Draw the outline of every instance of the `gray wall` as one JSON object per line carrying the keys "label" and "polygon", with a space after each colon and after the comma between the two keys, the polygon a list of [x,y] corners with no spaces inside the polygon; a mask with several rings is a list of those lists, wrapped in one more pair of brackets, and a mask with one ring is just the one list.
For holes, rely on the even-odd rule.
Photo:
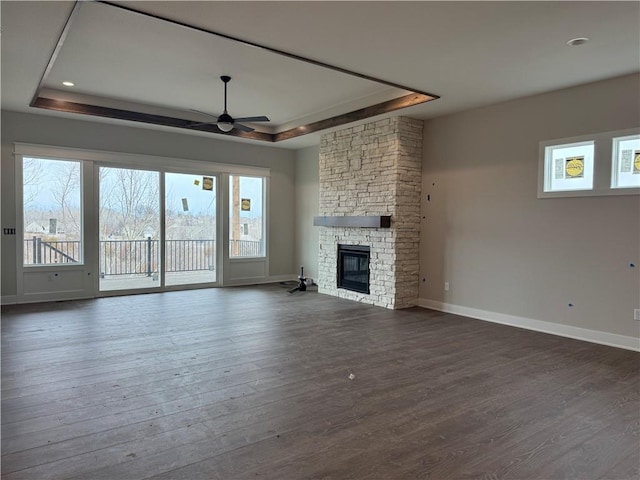
{"label": "gray wall", "polygon": [[[201,161],[266,167],[271,169],[269,250],[270,260],[270,275],[292,275],[296,269],[293,262],[294,240],[294,151],[261,145],[218,140],[214,138],[153,130],[134,126],[125,126],[3,111],[1,135],[1,227],[12,227],[16,225],[15,215],[16,209],[15,204],[13,142],[21,142],[57,146],[170,157]],[[15,247],[16,236],[1,236],[2,296],[16,294]]]}
{"label": "gray wall", "polygon": [[[638,74],[517,100],[432,120],[425,123],[423,177],[423,222],[421,232],[421,276],[427,279],[419,285],[421,299],[617,334],[637,337],[640,323],[633,320],[633,309],[640,307],[640,196],[628,196],[537,199],[538,142],[548,140],[640,126]],[[442,285],[450,281],[450,290],[445,292]]]}
{"label": "gray wall", "polygon": [[295,165],[295,195],[296,201],[295,248],[295,256],[296,268],[304,266],[306,276],[313,278],[316,282],[318,275],[319,227],[312,227],[313,217],[318,214],[319,202],[319,146],[314,146],[296,151]]}

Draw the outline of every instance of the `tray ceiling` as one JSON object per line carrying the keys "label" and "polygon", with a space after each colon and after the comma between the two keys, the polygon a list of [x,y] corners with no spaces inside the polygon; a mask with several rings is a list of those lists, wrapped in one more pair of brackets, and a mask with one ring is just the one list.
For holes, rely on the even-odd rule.
{"label": "tray ceiling", "polygon": [[[233,117],[268,115],[272,122],[252,125],[264,140],[281,147],[298,148],[318,143],[318,133],[272,141],[281,132],[307,133],[306,125],[328,130],[344,122],[357,122],[368,116],[402,115],[427,119],[464,110],[640,71],[640,2],[526,2],[435,2],[359,1],[355,2],[261,1],[127,1],[123,2],[15,1],[0,1],[2,28],[2,109],[103,122],[136,125],[145,127],[202,136],[215,134],[214,126],[183,128],[210,119],[191,110],[199,110],[215,115],[222,113],[223,91],[220,75],[229,75],[228,108]],[[438,94],[442,98],[414,105],[411,92]],[[567,46],[568,39],[589,36],[589,43],[576,47]],[[228,140],[250,142],[254,139],[228,136]],[[76,84],[72,89],[60,84],[68,79]],[[296,60],[295,55],[313,60],[316,64]],[[273,50],[288,52],[290,56],[275,54]],[[78,11],[64,28],[74,8]],[[327,64],[338,69],[324,68],[317,64]],[[349,75],[340,69],[365,75]]]}
{"label": "tray ceiling", "polygon": [[[431,100],[438,97],[398,86],[341,68],[329,66],[211,31],[139,12],[123,6],[100,2],[79,2],[74,6],[31,105],[40,108],[146,122],[269,141],[278,141]],[[214,119],[224,111],[222,74],[233,77],[228,86],[228,111],[234,117],[266,115],[272,120],[267,124],[251,125],[258,132],[246,134],[235,129],[228,133],[218,131]],[[63,82],[72,82],[74,87],[65,87]]]}

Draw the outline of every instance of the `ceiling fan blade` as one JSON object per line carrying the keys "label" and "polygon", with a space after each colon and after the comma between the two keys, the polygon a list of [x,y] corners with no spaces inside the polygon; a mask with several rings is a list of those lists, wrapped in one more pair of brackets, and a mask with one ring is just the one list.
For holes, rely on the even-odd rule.
{"label": "ceiling fan blade", "polygon": [[234,128],[244,132],[251,132],[255,130],[255,129],[245,125],[235,122],[234,124]]}
{"label": "ceiling fan blade", "polygon": [[190,111],[205,115],[206,116],[208,116],[217,120],[218,116],[205,112],[193,109],[190,109]]}
{"label": "ceiling fan blade", "polygon": [[192,123],[188,125],[185,126],[188,128],[192,128],[201,126],[206,125],[215,125],[215,122],[199,122],[195,123]]}
{"label": "ceiling fan blade", "polygon": [[255,116],[253,117],[247,117],[237,118],[233,119],[237,122],[237,121],[244,122],[267,122],[271,120],[268,117],[264,116]]}

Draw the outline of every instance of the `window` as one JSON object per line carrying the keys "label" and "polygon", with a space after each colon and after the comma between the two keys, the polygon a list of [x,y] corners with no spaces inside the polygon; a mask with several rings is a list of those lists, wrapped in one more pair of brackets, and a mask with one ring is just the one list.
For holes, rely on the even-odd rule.
{"label": "window", "polygon": [[587,141],[576,143],[550,146],[545,148],[545,178],[544,191],[549,192],[579,190],[591,190],[593,187],[594,165],[594,141]]}
{"label": "window", "polygon": [[229,175],[229,258],[265,257],[264,213],[263,205],[264,197],[264,178],[233,175]]}
{"label": "window", "polygon": [[22,161],[23,221],[24,241],[23,254],[23,265],[78,264],[83,263],[82,232],[81,184],[81,163],[76,161],[35,158],[25,156]]}
{"label": "window", "polygon": [[538,198],[640,194],[640,134],[637,128],[622,131],[608,132],[584,136],[541,142],[540,147],[538,189]]}
{"label": "window", "polygon": [[612,173],[611,188],[636,188],[640,187],[640,135],[629,135],[631,136],[618,137],[613,139],[612,166]]}

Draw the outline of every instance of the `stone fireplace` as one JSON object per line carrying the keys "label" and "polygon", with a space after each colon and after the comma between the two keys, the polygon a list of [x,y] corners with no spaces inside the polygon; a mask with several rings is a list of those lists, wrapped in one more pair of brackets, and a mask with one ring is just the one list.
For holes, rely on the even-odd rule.
{"label": "stone fireplace", "polygon": [[[393,309],[415,306],[418,300],[420,208],[423,121],[404,117],[394,117],[325,134],[321,138],[319,166],[320,194],[319,215],[326,217],[358,217],[391,216],[390,226],[320,226],[319,237],[320,241],[318,278],[319,292]],[[338,251],[340,245],[347,245],[368,251],[368,293],[339,287],[338,280],[341,268]],[[357,275],[362,275],[364,269],[360,268]]]}

